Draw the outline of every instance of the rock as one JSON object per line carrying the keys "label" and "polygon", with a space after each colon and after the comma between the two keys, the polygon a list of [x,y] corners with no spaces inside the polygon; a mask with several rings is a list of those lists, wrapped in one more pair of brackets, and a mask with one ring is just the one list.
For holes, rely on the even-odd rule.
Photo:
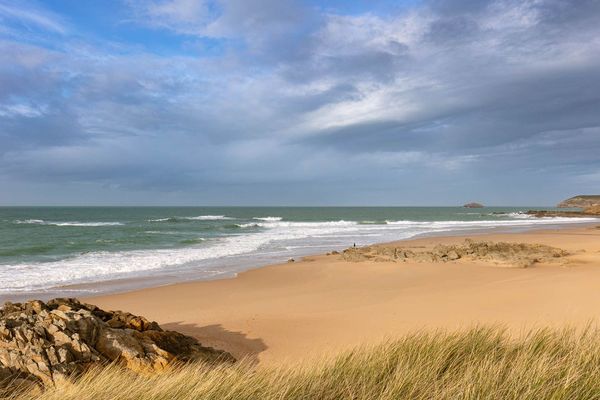
{"label": "rock", "polygon": [[595,205],[584,208],[582,211],[565,211],[543,210],[529,210],[525,213],[539,218],[546,217],[581,217],[600,216],[600,205]]}
{"label": "rock", "polygon": [[583,211],[584,214],[591,215],[599,215],[600,217],[600,203],[599,205],[595,205],[588,207],[586,207]]}
{"label": "rock", "polygon": [[474,202],[473,202],[462,205],[465,208],[483,208],[484,206],[482,204]]}
{"label": "rock", "polygon": [[137,372],[152,372],[161,370],[174,362],[201,361],[211,363],[236,361],[230,354],[203,346],[194,338],[175,332],[162,330],[158,324],[143,317],[120,311],[104,311],[95,306],[82,303],[75,299],[61,299],[52,299],[46,303],[37,300],[24,303],[6,303],[0,310],[0,396],[3,390],[14,389],[18,386],[28,387],[60,384],[95,366],[104,365],[113,362]]}
{"label": "rock", "polygon": [[600,195],[579,195],[570,198],[559,203],[556,207],[563,208],[585,208],[597,205],[600,205]]}
{"label": "rock", "polygon": [[536,263],[545,262],[557,262],[563,257],[570,254],[564,250],[540,244],[497,242],[475,241],[467,239],[461,244],[452,245],[438,244],[432,249],[415,250],[389,245],[382,245],[360,248],[349,248],[342,253],[342,259],[352,262],[358,262],[368,260],[373,260],[379,262],[396,262],[400,261],[429,262],[449,262],[461,259],[478,260],[520,267],[528,267]]}
{"label": "rock", "polygon": [[450,250],[447,255],[449,260],[456,260],[461,258],[461,257],[456,251],[452,250]]}

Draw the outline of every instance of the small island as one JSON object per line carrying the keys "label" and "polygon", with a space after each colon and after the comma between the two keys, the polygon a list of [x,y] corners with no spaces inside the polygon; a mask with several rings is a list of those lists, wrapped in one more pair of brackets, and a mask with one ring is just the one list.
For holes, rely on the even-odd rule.
{"label": "small island", "polygon": [[469,202],[471,203],[464,204],[463,207],[466,208],[482,208],[485,206],[481,204],[476,202]]}

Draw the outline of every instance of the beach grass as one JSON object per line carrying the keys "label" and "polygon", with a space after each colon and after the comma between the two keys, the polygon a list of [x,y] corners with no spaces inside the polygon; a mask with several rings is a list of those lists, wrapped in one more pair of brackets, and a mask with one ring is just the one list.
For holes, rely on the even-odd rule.
{"label": "beach grass", "polygon": [[[375,346],[363,347],[334,358],[292,367],[256,368],[242,361],[232,366],[213,367],[196,364],[179,366],[151,376],[131,373],[115,366],[89,372],[72,384],[35,394],[35,398],[43,400],[122,399],[141,400],[226,399],[297,400],[319,399],[326,400],[351,399],[520,399],[600,399],[600,330],[591,326],[585,329],[538,329],[516,336],[499,327],[478,327],[459,332],[439,331],[419,332]],[[32,398],[32,393],[26,393],[17,399]]]}

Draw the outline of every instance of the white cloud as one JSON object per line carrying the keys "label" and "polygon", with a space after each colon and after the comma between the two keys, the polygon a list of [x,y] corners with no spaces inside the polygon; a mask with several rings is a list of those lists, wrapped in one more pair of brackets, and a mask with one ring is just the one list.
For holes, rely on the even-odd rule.
{"label": "white cloud", "polygon": [[46,111],[48,107],[44,105],[40,106],[34,106],[27,104],[11,104],[7,105],[0,105],[0,117],[18,117],[33,118],[42,116]]}
{"label": "white cloud", "polygon": [[17,20],[26,25],[34,25],[37,27],[60,34],[67,34],[67,29],[61,18],[49,12],[40,10],[30,4],[24,2],[18,3],[12,3],[0,3],[0,22],[2,19]]}
{"label": "white cloud", "polygon": [[210,2],[206,0],[126,0],[129,6],[133,12],[135,20],[138,23],[152,27],[166,29],[174,31],[178,33],[194,35],[201,35],[205,27],[214,16],[211,10]]}

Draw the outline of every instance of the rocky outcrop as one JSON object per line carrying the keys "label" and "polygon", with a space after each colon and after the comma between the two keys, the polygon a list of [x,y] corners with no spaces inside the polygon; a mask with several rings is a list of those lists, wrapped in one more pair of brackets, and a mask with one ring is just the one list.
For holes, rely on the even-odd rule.
{"label": "rocky outcrop", "polygon": [[153,372],[161,370],[176,361],[235,362],[230,354],[203,346],[195,339],[176,332],[162,330],[158,324],[143,317],[120,311],[104,311],[95,306],[82,303],[75,299],[55,299],[47,302],[31,301],[24,303],[6,303],[0,310],[0,381],[13,387],[30,384],[45,385],[56,385],[93,367],[115,362],[136,372]]}
{"label": "rocky outcrop", "polygon": [[588,207],[583,210],[583,213],[589,215],[596,215],[600,216],[600,204],[598,205],[596,205]]}
{"label": "rocky outcrop", "polygon": [[600,205],[600,195],[579,195],[570,198],[559,203],[556,207],[563,208],[585,208],[597,205]]}
{"label": "rocky outcrop", "polygon": [[570,254],[564,250],[540,244],[476,241],[466,239],[463,244],[453,245],[438,244],[431,249],[409,248],[390,245],[380,245],[367,247],[346,249],[342,254],[342,258],[347,261],[355,262],[371,260],[377,262],[404,262],[408,261],[421,262],[446,262],[462,259],[477,260],[518,267],[528,267],[541,262],[554,262]]}
{"label": "rocky outcrop", "polygon": [[564,211],[542,210],[529,210],[525,213],[539,218],[546,217],[571,217],[575,218],[580,217],[600,217],[600,205],[585,208],[581,211]]}
{"label": "rocky outcrop", "polygon": [[462,205],[465,208],[483,208],[484,206],[482,204],[474,202],[473,202]]}

